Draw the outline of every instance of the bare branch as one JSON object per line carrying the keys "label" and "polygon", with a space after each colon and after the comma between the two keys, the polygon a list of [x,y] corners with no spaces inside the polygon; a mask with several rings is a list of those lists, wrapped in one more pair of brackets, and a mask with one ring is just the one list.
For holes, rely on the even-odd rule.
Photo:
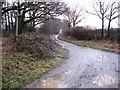
{"label": "bare branch", "polygon": [[73,27],[82,21],[85,17],[83,19],[83,8],[80,8],[79,11],[77,6],[74,8],[69,8],[67,12],[65,13],[65,17],[67,17],[67,19],[69,22]]}

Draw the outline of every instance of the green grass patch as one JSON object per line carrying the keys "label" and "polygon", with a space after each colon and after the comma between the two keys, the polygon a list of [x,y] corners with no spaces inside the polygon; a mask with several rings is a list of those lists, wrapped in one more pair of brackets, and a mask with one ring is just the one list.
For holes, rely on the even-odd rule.
{"label": "green grass patch", "polygon": [[33,57],[32,58],[32,54],[18,53],[16,53],[12,56],[6,56],[8,55],[3,56],[3,69],[2,67],[3,72],[2,79],[2,83],[1,83],[3,88],[18,88],[28,83],[33,80],[37,79],[38,78],[44,73],[49,70],[61,63],[66,57],[67,59],[68,51],[60,47],[55,48],[57,49],[56,57],[52,59],[50,59],[44,60]]}

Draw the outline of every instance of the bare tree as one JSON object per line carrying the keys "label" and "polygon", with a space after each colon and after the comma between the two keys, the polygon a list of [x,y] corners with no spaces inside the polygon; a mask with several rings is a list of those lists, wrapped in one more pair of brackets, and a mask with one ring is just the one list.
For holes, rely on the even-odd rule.
{"label": "bare tree", "polygon": [[[3,21],[8,21],[7,14],[9,14],[9,22],[11,21],[10,18],[11,17],[9,12],[12,12],[10,11],[14,12],[15,18],[16,16],[15,20],[15,23],[17,24],[18,24],[18,30],[17,29],[18,33],[18,34],[22,33],[22,31],[27,24],[31,23],[33,26],[37,24],[35,23],[38,23],[39,20],[41,24],[42,20],[43,21],[52,17],[54,17],[58,15],[63,14],[66,10],[66,4],[63,2],[58,2],[54,0],[53,2],[46,2],[48,1],[44,2],[14,2],[14,4],[12,5],[7,6],[3,7],[2,8],[2,14],[5,18],[6,20]],[[7,28],[8,22],[6,22],[6,30]],[[30,11],[31,15],[28,15]],[[16,23],[17,20],[19,22],[17,23]],[[16,26],[17,26],[16,24],[15,27]]]}
{"label": "bare tree", "polygon": [[77,6],[74,8],[69,8],[66,12],[64,18],[68,20],[69,24],[69,29],[71,26],[74,27],[79,23],[85,18],[83,11],[83,8],[80,8],[80,10]]}
{"label": "bare tree", "polygon": [[108,30],[107,37],[109,37],[110,31],[109,33],[110,30],[111,22],[115,19],[119,17],[120,17],[120,14],[118,13],[118,9],[120,9],[120,6],[118,6],[118,2],[116,1],[112,1],[112,3],[111,3],[109,12],[106,18],[109,20],[108,25],[107,32]]}
{"label": "bare tree", "polygon": [[71,14],[69,10],[68,9],[65,13],[64,17],[67,22],[65,23],[69,26],[66,27],[70,28],[71,26],[72,21],[71,16]]}
{"label": "bare tree", "polygon": [[102,22],[102,27],[101,36],[104,37],[104,24],[106,17],[107,11],[108,11],[110,7],[109,2],[107,5],[106,2],[103,0],[96,0],[98,1],[94,0],[93,8],[95,12],[96,13],[92,13],[88,11],[87,12],[96,16],[100,18]]}

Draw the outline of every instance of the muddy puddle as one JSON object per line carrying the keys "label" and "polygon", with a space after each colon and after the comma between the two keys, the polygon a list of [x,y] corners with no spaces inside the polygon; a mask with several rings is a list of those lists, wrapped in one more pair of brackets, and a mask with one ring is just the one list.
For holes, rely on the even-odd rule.
{"label": "muddy puddle", "polygon": [[[70,71],[65,71],[59,74],[56,74],[52,76],[46,78],[40,81],[39,80],[34,82],[30,85],[30,87],[35,88],[65,88],[68,86],[63,83],[64,80],[67,76],[68,75],[72,72]],[[28,87],[29,87],[29,86],[28,85]]]}

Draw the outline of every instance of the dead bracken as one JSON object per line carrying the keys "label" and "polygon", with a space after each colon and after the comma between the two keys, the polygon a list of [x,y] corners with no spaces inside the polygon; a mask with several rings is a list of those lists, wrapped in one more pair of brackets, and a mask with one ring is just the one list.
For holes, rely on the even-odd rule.
{"label": "dead bracken", "polygon": [[[13,37],[8,40],[7,41],[6,39],[7,43],[3,43],[3,53],[5,52],[6,54],[5,49],[8,53],[20,52],[24,52],[30,54],[34,54],[33,56],[43,59],[50,58],[54,58],[54,55],[56,51],[55,48],[57,44],[52,40],[44,35],[40,33],[29,33],[27,34],[23,34],[18,36],[18,38],[16,42],[14,42],[15,38],[16,37]],[[6,48],[6,46],[8,46],[11,48],[7,48],[7,51]],[[3,42],[5,42],[4,40]]]}

